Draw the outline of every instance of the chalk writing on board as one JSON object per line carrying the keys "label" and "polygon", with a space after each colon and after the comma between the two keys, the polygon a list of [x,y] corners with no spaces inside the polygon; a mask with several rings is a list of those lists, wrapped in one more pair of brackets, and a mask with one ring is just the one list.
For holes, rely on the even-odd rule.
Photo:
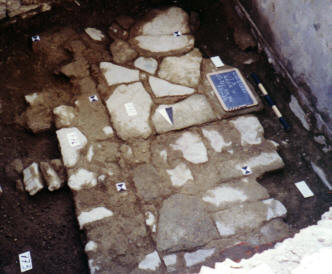
{"label": "chalk writing on board", "polygon": [[253,96],[252,92],[246,83],[239,70],[235,68],[220,71],[207,74],[208,79],[214,91],[223,107],[227,111],[231,111],[253,106],[257,104],[256,98]]}

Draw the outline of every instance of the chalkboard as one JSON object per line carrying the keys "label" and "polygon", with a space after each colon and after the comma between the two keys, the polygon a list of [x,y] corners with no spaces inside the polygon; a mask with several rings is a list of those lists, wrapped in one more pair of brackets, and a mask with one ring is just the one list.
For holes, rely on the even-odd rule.
{"label": "chalkboard", "polygon": [[252,92],[246,83],[239,70],[235,68],[227,69],[220,71],[207,74],[207,77],[218,99],[223,107],[227,111],[232,111],[252,106],[257,105],[257,101]]}

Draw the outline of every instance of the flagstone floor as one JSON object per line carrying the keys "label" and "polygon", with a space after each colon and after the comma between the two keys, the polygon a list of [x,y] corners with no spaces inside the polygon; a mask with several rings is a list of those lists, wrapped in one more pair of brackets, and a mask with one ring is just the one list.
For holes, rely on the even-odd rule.
{"label": "flagstone floor", "polygon": [[[111,25],[108,35],[92,27],[79,33],[66,29],[68,40],[58,41],[56,46],[72,53],[72,62],[61,66],[57,72],[69,78],[76,90],[71,105],[58,105],[53,110],[62,157],[69,176],[68,183],[74,195],[77,218],[81,229],[85,231],[88,241],[85,247],[91,273],[160,273],[196,269],[208,259],[217,258],[220,251],[243,241],[256,245],[278,240],[288,236],[288,226],[281,220],[288,212],[282,203],[269,197],[267,190],[257,182],[257,178],[267,172],[283,168],[284,164],[277,152],[278,144],[264,138],[264,131],[258,119],[250,113],[262,108],[260,100],[257,106],[226,113],[218,102],[205,75],[218,70],[209,59],[203,58],[201,52],[194,46],[195,39],[190,30],[187,14],[179,8],[174,7],[165,10],[152,12],[144,20],[137,22],[126,16],[121,17]],[[35,52],[44,53],[54,38],[41,35],[42,39],[33,45]],[[38,93],[30,103],[30,110],[39,109],[38,96],[46,96]],[[110,46],[111,57],[105,49],[109,45],[111,37],[113,41]],[[57,57],[48,55],[49,61]]]}

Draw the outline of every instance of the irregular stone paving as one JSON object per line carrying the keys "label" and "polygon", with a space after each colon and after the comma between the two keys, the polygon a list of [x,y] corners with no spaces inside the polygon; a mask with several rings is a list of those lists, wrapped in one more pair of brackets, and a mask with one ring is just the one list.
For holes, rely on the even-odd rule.
{"label": "irregular stone paving", "polygon": [[249,259],[244,259],[239,262],[235,262],[227,258],[224,262],[217,262],[214,269],[209,267],[203,266],[199,273],[202,274],[224,273],[233,274],[244,274],[248,273],[255,274],[277,274],[281,273],[290,274],[305,274],[318,273],[327,274],[331,273],[330,263],[332,254],[332,206],[329,211],[323,214],[321,220],[316,224],[303,229],[292,238],[287,239],[276,245],[273,249],[267,250],[260,254],[257,254]]}
{"label": "irregular stone paving", "polygon": [[[227,113],[222,110],[207,83],[205,74],[215,70],[209,59],[203,59],[199,49],[193,49],[195,39],[190,33],[187,14],[179,8],[170,8],[165,10],[153,11],[144,19],[136,24],[130,17],[122,16],[112,23],[107,34],[91,28],[80,34],[70,35],[71,39],[56,47],[68,49],[74,55],[74,60],[63,66],[63,59],[58,71],[69,77],[77,92],[70,105],[60,105],[53,109],[59,144],[68,175],[68,184],[73,192],[79,226],[85,231],[87,238],[85,249],[89,262],[91,273],[159,273],[195,269],[206,260],[217,257],[220,250],[243,241],[260,244],[286,237],[287,225],[280,219],[286,215],[286,209],[280,202],[270,198],[267,190],[255,180],[265,173],[282,168],[284,164],[277,152],[277,144],[263,138],[264,130],[256,117],[246,114],[262,107]],[[41,40],[38,49],[46,48]],[[281,231],[271,236],[271,231]]]}

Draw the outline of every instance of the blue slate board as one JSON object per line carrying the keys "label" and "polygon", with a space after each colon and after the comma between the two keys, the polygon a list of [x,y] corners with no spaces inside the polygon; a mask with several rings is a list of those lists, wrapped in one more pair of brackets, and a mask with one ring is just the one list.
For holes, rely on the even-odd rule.
{"label": "blue slate board", "polygon": [[232,111],[252,106],[257,105],[257,101],[252,92],[246,83],[239,70],[235,68],[220,71],[207,74],[208,79],[214,91],[223,107],[227,111]]}

